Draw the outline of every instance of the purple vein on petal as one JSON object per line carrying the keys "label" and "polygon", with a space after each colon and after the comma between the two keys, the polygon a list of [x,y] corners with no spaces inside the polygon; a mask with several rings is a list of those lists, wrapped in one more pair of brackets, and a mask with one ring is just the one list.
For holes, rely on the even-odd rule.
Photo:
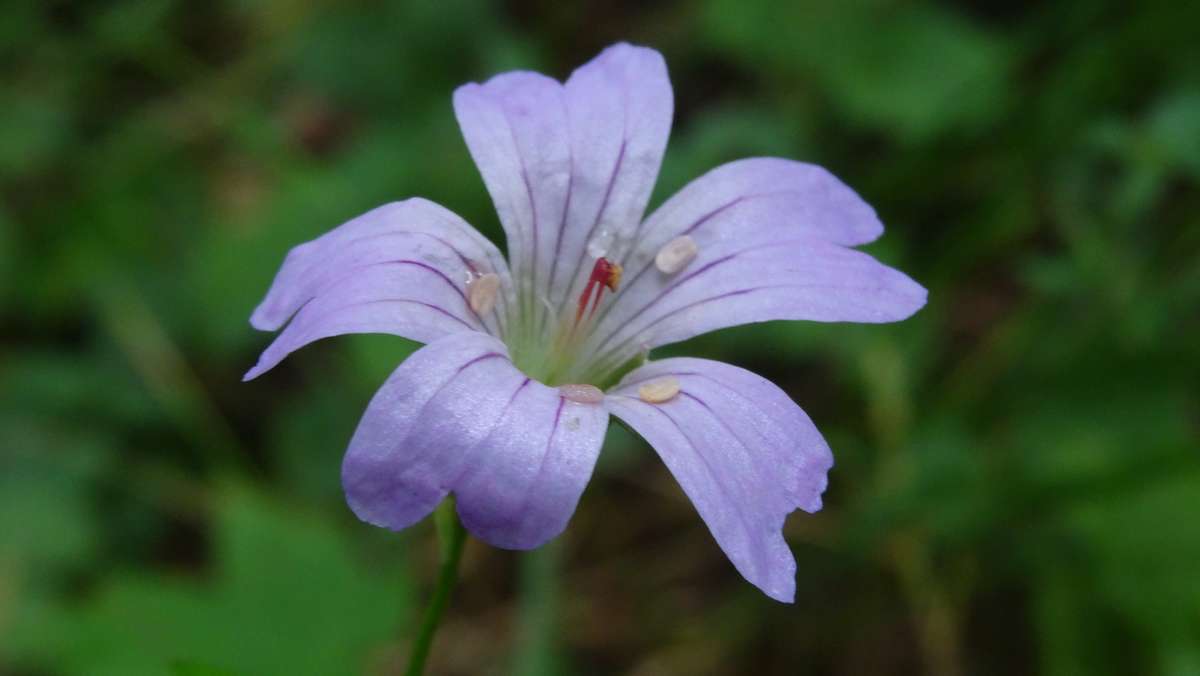
{"label": "purple vein on petal", "polygon": [[[366,264],[352,268],[350,272],[360,271],[372,267],[390,265],[411,265],[433,273],[440,278],[453,289],[460,296],[469,315],[479,317],[471,308],[465,293],[444,273],[436,268],[424,262],[406,259],[397,259]],[[348,274],[322,288],[326,292],[338,284],[352,279],[354,275]],[[315,320],[335,313],[339,310],[357,305],[357,304],[340,306],[316,318],[306,321],[305,325],[310,325]],[[440,306],[435,308],[447,314],[451,314]]]}
{"label": "purple vein on petal", "polygon": [[[314,326],[318,326],[326,320],[349,309],[373,305],[383,305],[395,303],[405,303],[423,306],[462,324],[466,328],[474,331],[479,329],[462,318],[435,304],[408,298],[386,298],[361,301],[335,307],[312,317],[300,317],[300,313],[312,300],[306,301],[296,313],[292,321],[260,357],[258,363],[243,376],[243,381],[251,380],[278,364],[288,354],[311,342],[309,337]],[[300,342],[300,346],[294,346],[277,359],[267,358],[289,331],[294,338],[293,343]]]}
{"label": "purple vein on petal", "polygon": [[[756,286],[727,292],[695,301],[667,312],[637,330],[634,334],[647,330],[671,317],[701,305],[737,296],[761,291],[786,288],[805,289],[836,289],[850,291],[873,291],[879,288],[872,286],[849,286],[825,284],[773,284]],[[614,354],[620,354],[620,350],[628,344],[628,338],[625,342],[619,343],[610,349],[596,360],[595,364],[602,364],[606,360],[611,359]],[[630,325],[625,324],[615,334],[619,334]]]}
{"label": "purple vein on petal", "polygon": [[[460,365],[449,378],[440,385],[413,415],[413,420],[421,420],[430,406],[448,386],[454,382],[462,373],[472,366],[483,361],[496,358],[507,359],[507,356],[498,352],[486,352]],[[403,448],[411,437],[421,426],[417,425],[411,428],[401,441],[395,444],[396,449]],[[411,458],[406,470],[416,464],[417,458]],[[425,457],[418,460],[425,460]]]}
{"label": "purple vein on petal", "polygon": [[[408,263],[418,265],[438,274],[452,286],[463,298],[469,313],[475,316],[486,326],[486,318],[478,316],[467,301],[465,294],[445,273],[430,265],[409,259],[394,259],[353,266],[348,269],[345,274],[322,285],[313,295],[315,297],[338,284],[351,278],[355,273],[368,268],[380,265]],[[476,267],[473,261],[445,239],[431,233],[408,231],[393,232],[365,235],[349,241],[341,245],[344,250],[355,244],[373,239],[400,236],[418,236],[427,237],[440,243],[453,252],[468,269],[474,271]],[[497,298],[502,308],[506,305],[505,293],[499,293]],[[305,271],[305,276],[320,263],[312,263]],[[498,317],[496,322],[499,333],[503,336],[503,328]],[[497,312],[496,317],[502,316],[503,312]]]}
{"label": "purple vein on petal", "polygon": [[539,241],[539,232],[537,206],[521,146],[516,137],[516,130],[511,118],[507,107],[503,101],[495,101],[506,123],[520,169],[520,174],[526,190],[526,197],[529,203],[531,218],[531,243],[532,255],[530,273],[532,282],[531,287],[536,293],[537,283],[537,268]]}
{"label": "purple vein on petal", "polygon": [[[574,161],[573,148],[568,143],[569,163],[569,171],[567,189],[559,228],[557,233],[554,256],[552,260],[551,267],[547,281],[547,285],[551,290],[554,286],[558,264],[561,253],[562,241],[569,215],[574,183]],[[539,328],[543,333],[546,329],[544,321]],[[542,315],[544,319],[548,318],[549,313],[545,311]]]}
{"label": "purple vein on petal", "polygon": [[[785,288],[794,285],[767,285],[765,286],[755,287],[727,292],[693,302],[671,311],[659,317],[639,330],[643,331],[678,313],[686,311],[700,305],[762,290],[776,288]],[[620,342],[596,359],[595,364],[602,364],[615,354],[619,354],[629,341]],[[619,330],[613,335],[619,335]]]}
{"label": "purple vein on petal", "polygon": [[398,260],[385,261],[362,267],[370,267],[376,265],[411,265],[422,268],[433,273],[446,282],[462,299],[467,310],[471,313],[469,302],[464,291],[442,271],[424,262],[407,259],[400,259]]}
{"label": "purple vein on petal", "polygon": [[672,376],[679,378],[699,378],[710,382],[751,404],[757,403],[748,397],[738,389],[721,380],[716,378],[709,374],[696,371],[671,371],[620,382],[614,389],[625,390],[634,386]]}
{"label": "purple vein on petal", "polygon": [[526,376],[506,403],[500,414],[496,419],[488,433],[463,454],[463,467],[454,478],[443,483],[442,490],[452,491],[461,479],[472,467],[472,462],[477,450],[489,441],[497,428],[504,419],[518,397],[533,380]]}
{"label": "purple vein on petal", "polygon": [[552,425],[551,431],[547,439],[539,466],[522,501],[521,507],[514,512],[520,514],[525,512],[534,492],[538,489],[538,482],[544,475],[554,439],[559,427],[562,411],[566,403],[566,399],[560,396]]}
{"label": "purple vein on petal", "polygon": [[729,261],[742,252],[735,252],[711,261],[694,271],[674,281],[664,289],[653,299],[646,303],[630,317],[625,320],[620,326],[610,332],[598,343],[594,349],[597,353],[608,344],[608,342],[624,328],[630,325],[647,310],[657,304],[667,295],[683,284],[695,278],[703,273]]}
{"label": "purple vein on petal", "polygon": [[336,307],[325,313],[303,322],[303,326],[299,327],[298,330],[305,331],[311,328],[314,323],[320,322],[328,318],[348,309],[378,304],[403,303],[409,303],[423,306],[442,314],[460,323],[467,328],[475,330],[476,328],[460,317],[437,305],[423,301],[406,298],[384,298],[352,303]]}
{"label": "purple vein on petal", "polygon": [[[387,219],[410,210],[433,207],[451,217],[440,224],[448,228],[451,233],[464,238],[464,244],[488,263],[495,272],[507,272],[507,264],[497,251],[488,249],[489,243],[478,232],[440,206],[421,198],[412,198],[383,205],[316,239],[298,246],[288,253],[280,274],[290,269],[287,276],[302,288],[315,279],[319,283],[308,298],[285,301],[279,297],[289,295],[278,286],[281,279],[277,278],[266,298],[253,313],[251,323],[255,324],[255,318],[270,312],[272,302],[275,312],[282,312],[280,305],[299,304],[282,319],[265,322],[275,325],[269,330],[278,330],[292,318],[306,302],[330,286],[342,281],[343,277],[322,280],[323,274],[317,269],[329,264],[329,256],[321,256],[322,252],[331,254],[334,260],[347,251],[351,251],[362,242],[391,237],[415,236],[428,238],[448,249],[468,268],[474,268],[473,261],[457,246],[436,233],[410,229],[407,225],[393,223]],[[505,334],[502,308],[495,319],[496,335]],[[386,220],[370,223],[359,223],[362,219],[380,215]],[[507,294],[497,300],[503,309],[508,303]],[[349,231],[341,238],[338,233],[349,226]],[[351,267],[351,272],[362,267]]]}
{"label": "purple vein on petal", "polygon": [[[669,405],[654,405],[646,404],[633,397],[625,397],[631,402],[657,412],[671,422],[686,442],[686,446],[691,450],[694,457],[698,459],[711,478],[718,491],[728,503],[735,506],[734,512],[741,523],[748,537],[753,537],[755,531],[751,526],[742,506],[742,501],[732,495],[729,488],[722,479],[721,474],[714,469],[704,454],[700,452],[692,437],[673,415],[667,412]],[[757,547],[748,547],[750,554],[751,562],[755,575],[766,570]]]}
{"label": "purple vein on petal", "polygon": [[[656,297],[644,304],[631,316],[622,321],[620,325],[612,330],[593,348],[596,353],[606,346],[609,341],[628,327],[647,310],[656,305],[685,283],[694,279],[706,272],[710,271],[747,253],[763,249],[769,249],[794,244],[802,244],[812,241],[806,238],[764,242],[748,246],[715,259],[677,279],[660,291]],[[795,286],[808,287],[816,287],[817,285],[806,285]],[[769,285],[758,288],[774,288]],[[607,307],[614,307],[616,298],[614,302]]]}
{"label": "purple vein on petal", "polygon": [[[739,433],[718,412],[703,399],[688,391],[684,390],[680,392],[680,396],[694,401],[707,411],[712,418],[740,445],[742,449],[762,484],[768,486],[778,479],[776,475],[761,465],[761,454],[755,453]],[[760,447],[770,445],[770,441],[765,437],[757,426],[751,426],[760,436]],[[745,396],[733,388],[726,387],[745,399]],[[790,507],[794,508],[789,498],[788,502]]]}
{"label": "purple vein on petal", "polygon": [[583,241],[583,248],[580,253],[565,287],[566,290],[558,305],[557,314],[562,315],[569,299],[572,295],[571,291],[579,277],[587,257],[587,248],[608,207],[611,195],[624,160],[628,139],[627,118],[622,142],[599,209],[587,236]]}
{"label": "purple vein on petal", "polygon": [[[743,202],[762,197],[767,197],[799,191],[772,191],[739,196],[716,208],[703,215],[681,232],[679,236],[689,235],[706,223],[724,212]],[[600,312],[595,321],[597,326],[601,325],[604,319],[622,296],[628,291],[632,289],[645,274],[654,267],[654,256],[648,256],[642,265],[614,294],[610,301]],[[639,233],[644,222],[638,224]]]}
{"label": "purple vein on petal", "polygon": [[342,283],[351,280],[355,277],[354,273],[373,267],[389,265],[409,265],[421,268],[433,273],[439,277],[455,291],[462,299],[468,311],[471,312],[465,292],[456,285],[446,274],[435,267],[421,261],[406,259],[394,259],[392,260],[378,261],[353,267],[344,275],[321,287],[321,291],[325,292]]}

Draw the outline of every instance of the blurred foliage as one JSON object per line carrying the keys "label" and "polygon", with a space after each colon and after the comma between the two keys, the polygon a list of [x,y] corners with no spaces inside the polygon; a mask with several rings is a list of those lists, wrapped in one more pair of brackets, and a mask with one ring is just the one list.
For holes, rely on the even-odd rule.
{"label": "blurred foliage", "polygon": [[194,673],[207,663],[238,666],[240,673],[352,673],[364,664],[364,657],[393,633],[410,604],[397,571],[365,571],[352,560],[345,540],[321,518],[305,518],[305,509],[281,510],[244,491],[216,489],[213,496],[219,504],[214,526],[212,578],[203,582],[173,579],[170,575],[112,572],[82,606],[68,610],[53,607],[33,610],[33,621],[16,627],[12,636],[18,647],[70,673],[107,674],[153,673],[172,663],[176,671]]}
{"label": "blurred foliage", "polygon": [[428,523],[397,537],[357,523],[342,504],[338,478],[339,457],[370,394],[414,345],[381,335],[319,343],[251,385],[239,378],[268,340],[245,321],[288,248],[382,202],[419,194],[447,205],[496,239],[499,227],[451,116],[454,86],[518,66],[563,76],[606,44],[623,38],[662,49],[672,71],[678,114],[655,202],[721,161],[766,153],[825,164],[876,205],[890,233],[868,250],[926,284],[931,304],[911,321],[888,327],[775,323],[725,330],[662,351],[725,358],[779,381],[819,424],[838,456],[824,513],[791,517],[786,529],[800,566],[796,606],[773,604],[736,575],[652,451],[615,426],[596,475],[562,544],[533,557],[469,546],[462,585],[434,654],[435,673],[693,673],[1200,674],[1200,311],[1200,4],[1065,0],[1050,2],[661,3],[437,2],[311,4],[276,0],[194,3],[171,0],[39,3],[17,0],[0,9],[0,601],[0,674],[387,674],[402,660],[436,552]]}

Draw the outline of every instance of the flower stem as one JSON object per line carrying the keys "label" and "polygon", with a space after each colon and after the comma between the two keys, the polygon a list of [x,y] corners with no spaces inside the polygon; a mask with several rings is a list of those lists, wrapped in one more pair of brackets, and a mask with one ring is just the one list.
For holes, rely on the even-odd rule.
{"label": "flower stem", "polygon": [[563,555],[563,541],[561,537],[521,556],[520,579],[520,621],[518,641],[512,673],[522,676],[556,673],[560,671],[560,657],[558,649],[559,623],[560,572]]}
{"label": "flower stem", "polygon": [[432,597],[423,617],[406,672],[406,676],[422,676],[440,621],[457,581],[457,571],[466,542],[466,532],[455,512],[455,500],[451,495],[438,507],[434,517],[439,539],[441,562]]}

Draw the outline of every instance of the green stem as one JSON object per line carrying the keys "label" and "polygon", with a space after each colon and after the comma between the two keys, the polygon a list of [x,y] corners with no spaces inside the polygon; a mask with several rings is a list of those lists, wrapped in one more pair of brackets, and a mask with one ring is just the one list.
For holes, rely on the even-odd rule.
{"label": "green stem", "polygon": [[457,571],[466,542],[466,532],[455,512],[455,502],[453,497],[449,497],[439,506],[435,515],[435,523],[438,532],[441,556],[441,562],[432,598],[426,610],[417,636],[406,672],[406,676],[421,676],[430,653],[433,641],[445,609],[457,581]]}
{"label": "green stem", "polygon": [[512,673],[525,676],[559,673],[558,633],[559,621],[560,572],[563,554],[563,542],[561,537],[535,550],[522,554],[520,566],[520,621],[518,643]]}

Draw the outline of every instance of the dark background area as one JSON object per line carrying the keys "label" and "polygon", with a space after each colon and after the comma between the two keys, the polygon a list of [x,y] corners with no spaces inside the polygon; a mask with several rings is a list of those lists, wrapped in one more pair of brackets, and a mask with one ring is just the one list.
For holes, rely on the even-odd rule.
{"label": "dark background area", "polygon": [[675,88],[677,116],[653,206],[704,170],[739,157],[770,154],[816,162],[834,171],[877,208],[889,232],[867,250],[927,286],[930,305],[904,324],[871,326],[774,323],[729,329],[660,352],[719,357],[775,380],[815,419],[837,457],[823,513],[791,516],[785,530],[798,562],[796,605],[775,604],[738,576],[652,450],[616,426],[570,528],[554,545],[530,556],[469,543],[460,588],[435,647],[433,674],[1200,674],[1200,3],[1154,1],[758,3],[513,2],[307,3],[287,1],[8,2],[0,7],[0,674],[384,674],[402,664],[437,562],[430,522],[396,535],[359,523],[344,505],[339,484],[340,456],[371,394],[414,345],[385,335],[318,342],[251,384],[239,380],[269,340],[246,322],[288,248],[384,202],[417,195],[439,201],[497,239],[497,220],[451,114],[453,87],[519,67],[563,77],[610,42],[626,39],[662,50]]}

